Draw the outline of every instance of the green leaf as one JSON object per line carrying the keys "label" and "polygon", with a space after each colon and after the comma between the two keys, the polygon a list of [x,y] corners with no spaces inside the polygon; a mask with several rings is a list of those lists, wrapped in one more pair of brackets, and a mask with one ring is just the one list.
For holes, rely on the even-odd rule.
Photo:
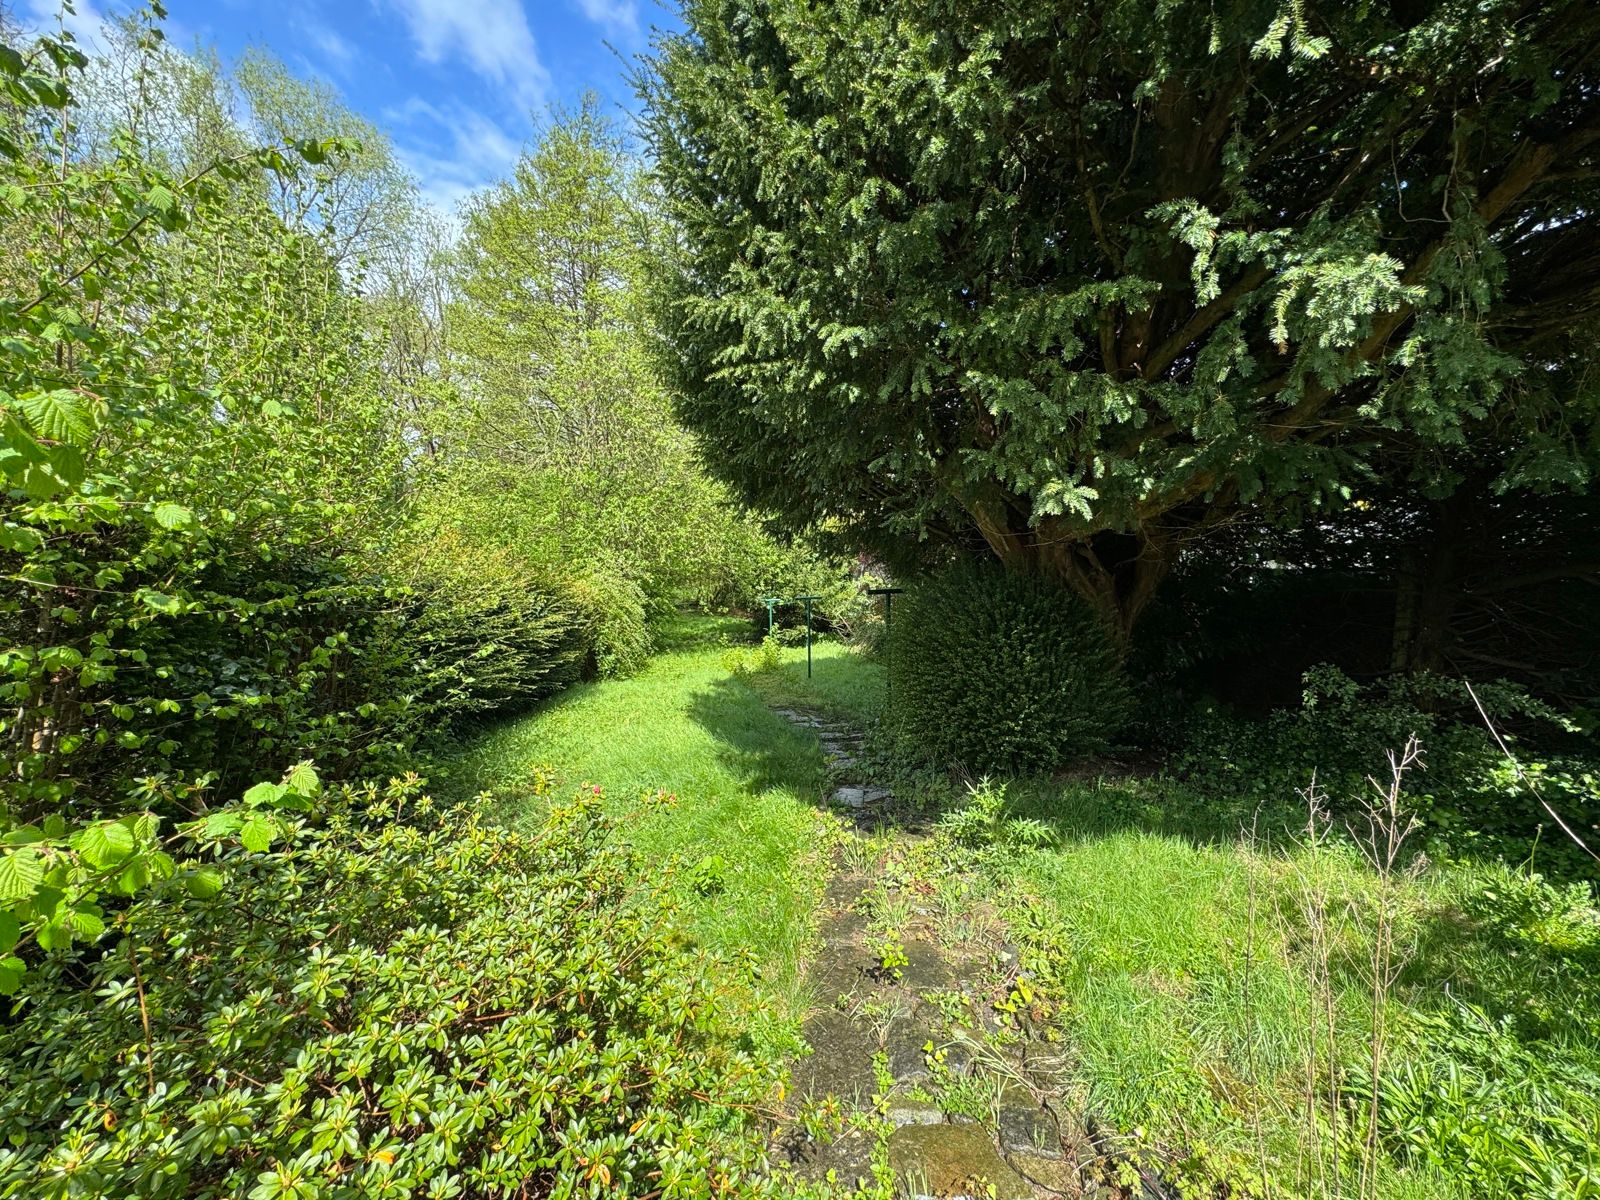
{"label": "green leaf", "polygon": [[143,857],[134,857],[117,877],[116,889],[125,895],[132,895],[142,890],[149,885],[152,875],[149,865]]}
{"label": "green leaf", "polygon": [[186,889],[191,896],[200,899],[211,899],[222,891],[224,880],[223,872],[213,867],[202,867],[189,874],[184,881]]}
{"label": "green leaf", "polygon": [[98,910],[92,906],[80,905],[70,910],[64,919],[76,937],[91,942],[101,937],[105,930],[105,923]]}
{"label": "green leaf", "polygon": [[68,389],[58,389],[53,391],[20,396],[17,400],[17,406],[40,436],[54,441],[69,442],[85,442],[98,424],[92,406],[81,394]]}
{"label": "green leaf", "polygon": [[121,863],[132,853],[135,847],[135,840],[132,831],[118,821],[100,822],[87,827],[74,839],[76,849],[86,862],[98,870],[104,870]]}
{"label": "green leaf", "polygon": [[0,995],[13,995],[18,989],[25,971],[25,966],[22,960],[14,956],[8,956],[0,960]]}
{"label": "green leaf", "polygon": [[258,807],[274,804],[284,793],[284,787],[266,782],[262,782],[254,785],[243,794],[243,802],[250,807]]}
{"label": "green leaf", "polygon": [[14,914],[8,911],[0,910],[0,953],[8,953],[15,946],[21,935],[21,927],[20,922]]}
{"label": "green leaf", "polygon": [[168,530],[180,530],[189,527],[193,521],[193,514],[191,510],[176,503],[166,502],[156,506],[152,514],[157,524]]}
{"label": "green leaf", "polygon": [[39,652],[39,660],[42,667],[49,672],[68,670],[81,666],[83,659],[82,653],[73,647],[47,647]]}
{"label": "green leaf", "polygon": [[139,588],[136,594],[137,599],[147,607],[157,612],[169,615],[177,614],[182,611],[183,605],[182,601],[175,597],[147,588]]}
{"label": "green leaf", "polygon": [[306,162],[316,165],[325,163],[329,156],[329,143],[312,139],[304,139],[293,142],[292,147]]}
{"label": "green leaf", "polygon": [[312,762],[302,762],[293,767],[285,778],[284,785],[288,790],[304,796],[314,796],[320,791],[320,780]]}
{"label": "green leaf", "polygon": [[36,500],[48,499],[67,486],[57,473],[45,466],[31,465],[22,474],[19,482],[22,489],[29,498]]}
{"label": "green leaf", "polygon": [[44,537],[34,529],[8,524],[0,525],[0,549],[23,554],[31,553],[44,546]]}
{"label": "green leaf", "polygon": [[54,475],[63,483],[70,487],[76,487],[82,484],[86,478],[83,452],[81,448],[75,445],[63,443],[48,448],[47,455],[49,466]]}
{"label": "green leaf", "polygon": [[276,827],[274,822],[267,817],[253,816],[246,820],[240,831],[240,839],[243,846],[248,850],[259,853],[268,850],[276,834]]}
{"label": "green leaf", "polygon": [[0,901],[11,901],[31,898],[44,876],[43,864],[37,852],[30,848],[23,848],[0,855]]}
{"label": "green leaf", "polygon": [[170,189],[160,184],[155,184],[145,194],[144,199],[146,203],[163,215],[172,213],[176,204],[176,196]]}

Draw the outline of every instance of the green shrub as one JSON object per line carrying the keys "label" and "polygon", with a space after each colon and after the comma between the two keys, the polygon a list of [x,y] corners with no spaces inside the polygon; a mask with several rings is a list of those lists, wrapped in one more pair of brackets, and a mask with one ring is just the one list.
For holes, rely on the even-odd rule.
{"label": "green shrub", "polygon": [[1118,653],[1091,612],[1057,583],[988,566],[962,566],[910,588],[896,604],[889,649],[888,725],[915,752],[941,762],[954,762],[979,771],[1045,771],[1102,749],[1128,718],[1131,702]]}
{"label": "green shrub", "polygon": [[765,637],[757,647],[751,648],[731,647],[721,655],[722,665],[733,674],[740,677],[770,673],[777,669],[781,661],[781,641],[775,633]]}
{"label": "green shrub", "polygon": [[667,882],[612,836],[593,791],[552,809],[542,828],[527,835],[484,825],[475,806],[438,814],[412,783],[392,783],[386,792],[349,792],[321,829],[302,828],[289,853],[221,855],[224,891],[207,901],[173,888],[130,904],[99,959],[53,954],[26,977],[19,1012],[0,1033],[0,1197],[291,1197],[708,1196],[752,1170],[761,1149],[747,1110],[775,1081],[738,1047],[737,1019],[717,985],[720,967],[682,942]]}
{"label": "green shrub", "polygon": [[393,686],[397,679],[414,699],[415,718],[428,729],[446,728],[464,719],[513,712],[574,682],[582,671],[587,643],[586,621],[561,585],[531,573],[513,552],[440,521],[431,527],[420,521],[386,565],[405,590],[398,618],[389,629],[388,659],[374,659],[374,686]]}
{"label": "green shrub", "polygon": [[567,588],[584,623],[589,647],[585,672],[589,677],[612,678],[633,674],[645,665],[654,647],[647,615],[646,596],[637,582],[614,573],[596,570],[572,582]]}

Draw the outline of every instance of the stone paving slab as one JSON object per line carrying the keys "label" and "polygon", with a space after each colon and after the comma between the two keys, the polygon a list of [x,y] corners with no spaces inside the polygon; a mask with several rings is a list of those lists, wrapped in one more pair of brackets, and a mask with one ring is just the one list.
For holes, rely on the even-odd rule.
{"label": "stone paving slab", "polygon": [[[1083,1194],[1077,1165],[1053,1116],[1020,1081],[1046,1072],[1048,1052],[1026,1042],[1008,1051],[1014,1082],[997,1084],[1001,1112],[986,1124],[950,1118],[929,1096],[935,1088],[924,1047],[932,1043],[942,1051],[941,1071],[959,1076],[983,1069],[969,1046],[942,1033],[948,1019],[925,997],[951,991],[968,991],[993,956],[990,948],[956,950],[941,943],[925,906],[899,933],[907,961],[895,971],[885,971],[867,946],[867,923],[857,902],[874,884],[867,874],[842,872],[831,878],[823,898],[818,948],[806,971],[818,1005],[801,1030],[813,1053],[791,1064],[792,1096],[801,1104],[834,1097],[860,1113],[872,1112],[873,1098],[883,1085],[873,1058],[885,1055],[890,1086],[876,1115],[889,1161],[908,1200],[976,1200],[993,1190],[997,1200],[1030,1200]],[[778,709],[784,718],[817,734],[836,776],[829,800],[853,816],[859,829],[894,821],[892,792],[856,775],[860,732],[799,709]],[[877,1138],[858,1129],[812,1139],[797,1122],[775,1131],[773,1154],[806,1179],[823,1180],[831,1170],[846,1187],[871,1178]],[[994,1029],[986,996],[971,994],[970,1009],[983,1028]]]}
{"label": "stone paving slab", "polygon": [[888,1143],[889,1162],[911,1196],[919,1200],[926,1196],[938,1200],[979,1200],[992,1194],[995,1200],[1035,1200],[1034,1188],[1000,1157],[991,1139],[981,1125],[904,1125],[891,1135]]}

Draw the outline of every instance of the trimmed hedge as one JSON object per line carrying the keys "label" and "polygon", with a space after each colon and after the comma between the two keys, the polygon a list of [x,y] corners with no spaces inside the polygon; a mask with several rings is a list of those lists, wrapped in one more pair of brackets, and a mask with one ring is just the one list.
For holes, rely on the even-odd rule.
{"label": "trimmed hedge", "polygon": [[896,602],[889,646],[888,725],[912,750],[930,759],[979,771],[1012,772],[1046,771],[1102,750],[1131,716],[1132,701],[1119,653],[1091,611],[1057,582],[984,565],[962,565],[913,586]]}
{"label": "trimmed hedge", "polygon": [[583,671],[586,678],[616,678],[632,674],[644,668],[654,647],[647,617],[647,598],[638,583],[620,574],[597,570],[580,577],[567,585],[576,612],[584,625],[588,649]]}

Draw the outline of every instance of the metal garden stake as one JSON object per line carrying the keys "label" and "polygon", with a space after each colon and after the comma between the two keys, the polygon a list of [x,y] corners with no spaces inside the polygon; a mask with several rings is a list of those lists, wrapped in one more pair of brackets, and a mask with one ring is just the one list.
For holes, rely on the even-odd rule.
{"label": "metal garden stake", "polygon": [[803,601],[805,606],[807,673],[808,679],[812,677],[812,603],[821,596],[807,594],[794,597],[798,601]]}
{"label": "metal garden stake", "polygon": [[759,598],[760,602],[764,603],[766,607],[768,616],[768,637],[772,636],[774,629],[774,608],[776,604],[781,601],[781,597],[770,596]]}
{"label": "metal garden stake", "polygon": [[866,589],[867,595],[884,596],[885,632],[887,636],[892,619],[892,601],[893,595],[903,592],[905,588],[895,587],[886,587],[874,588],[870,587]]}
{"label": "metal garden stake", "polygon": [[[868,595],[882,595],[884,602],[885,628],[884,634],[886,643],[889,636],[892,622],[892,601],[894,595],[903,592],[905,588],[893,587],[872,588],[870,587],[866,589]],[[886,687],[892,687],[892,684],[888,683],[886,678]]]}

